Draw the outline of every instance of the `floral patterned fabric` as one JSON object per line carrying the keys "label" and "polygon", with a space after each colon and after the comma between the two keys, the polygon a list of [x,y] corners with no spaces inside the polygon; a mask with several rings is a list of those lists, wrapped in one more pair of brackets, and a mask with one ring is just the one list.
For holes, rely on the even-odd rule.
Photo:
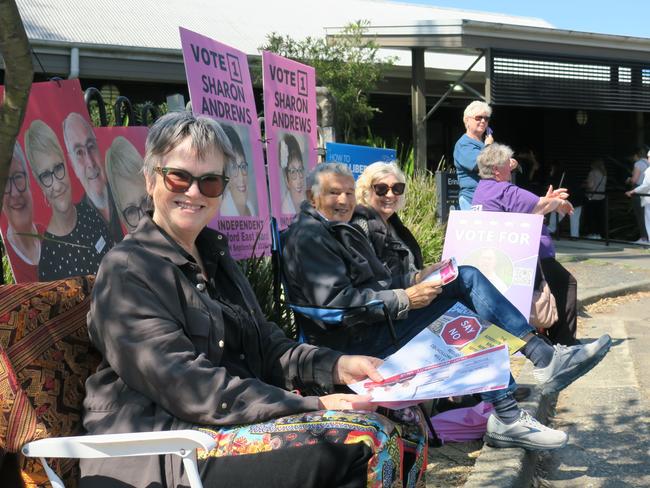
{"label": "floral patterned fabric", "polygon": [[[0,286],[0,451],[19,452],[24,443],[43,438],[76,435],[80,433],[82,404],[85,393],[84,383],[88,375],[99,363],[99,354],[90,346],[86,325],[86,319],[94,277],[90,276],[53,281]],[[50,486],[46,476],[38,459],[19,457],[22,478],[27,487]],[[78,476],[77,461],[70,459],[53,459],[51,465],[66,482],[66,486],[75,486]]]}
{"label": "floral patterned fabric", "polygon": [[[196,428],[213,436],[216,442],[215,448],[209,452],[199,452],[198,460],[205,460],[211,457],[234,456],[302,446],[323,442],[348,444],[362,442],[372,449],[373,455],[368,464],[367,487],[372,488],[386,488],[401,485],[406,476],[406,487],[413,488],[424,475],[427,452],[426,429],[422,412],[414,407],[398,411],[386,411],[387,416],[376,413],[356,411],[317,411],[284,417],[263,423],[214,429],[203,426]],[[404,455],[409,451],[415,460],[404,474]]]}

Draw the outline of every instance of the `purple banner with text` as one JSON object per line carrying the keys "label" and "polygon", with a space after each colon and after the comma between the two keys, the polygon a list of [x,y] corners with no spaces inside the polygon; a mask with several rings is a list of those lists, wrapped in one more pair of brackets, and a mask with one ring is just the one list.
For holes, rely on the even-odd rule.
{"label": "purple banner with text", "polygon": [[277,218],[280,229],[286,228],[292,221],[306,195],[305,179],[307,172],[317,164],[317,133],[315,79],[315,72],[313,68],[268,52],[263,52],[263,80],[265,127],[265,136],[267,140],[267,157],[272,208],[273,215]]}
{"label": "purple banner with text", "polygon": [[226,164],[225,173],[230,179],[223,196],[219,214],[209,226],[226,234],[229,240],[230,250],[235,259],[244,259],[270,253],[270,235],[268,198],[261,137],[247,58],[244,52],[180,27],[180,34],[187,78],[193,112],[213,118],[219,122],[230,140],[236,159]]}
{"label": "purple banner with text", "polygon": [[523,214],[518,213],[451,211],[448,222],[442,259],[455,257],[459,265],[471,265],[479,269],[506,298],[526,317],[530,316],[531,302],[537,263],[543,217],[539,215]]}

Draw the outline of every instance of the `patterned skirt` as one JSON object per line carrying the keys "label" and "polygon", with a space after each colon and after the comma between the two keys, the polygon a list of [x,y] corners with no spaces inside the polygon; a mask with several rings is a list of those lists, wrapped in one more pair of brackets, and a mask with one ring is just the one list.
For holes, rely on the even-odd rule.
{"label": "patterned skirt", "polygon": [[[360,411],[315,411],[279,418],[263,423],[214,429],[201,426],[196,428],[213,436],[217,446],[210,452],[199,451],[198,457],[199,461],[215,457],[245,455],[322,443],[338,443],[342,444],[365,443],[373,452],[367,466],[367,487],[372,488],[403,486],[414,488],[424,476],[427,456],[427,432],[422,412],[416,408],[407,408],[402,410],[386,410],[383,414]],[[408,466],[404,466],[405,454],[410,454],[405,458],[413,461]]]}

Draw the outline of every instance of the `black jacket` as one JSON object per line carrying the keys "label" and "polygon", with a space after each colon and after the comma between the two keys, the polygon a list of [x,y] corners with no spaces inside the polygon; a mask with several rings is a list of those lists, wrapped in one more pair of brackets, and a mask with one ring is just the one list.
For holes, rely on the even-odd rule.
{"label": "black jacket", "polygon": [[420,247],[412,233],[401,221],[396,213],[387,220],[399,238],[398,240],[392,235],[381,217],[374,209],[362,205],[358,205],[351,220],[351,224],[360,228],[366,235],[372,244],[376,254],[383,263],[387,265],[391,273],[394,287],[407,288],[413,285],[415,280],[415,274],[409,267],[409,251],[413,255],[415,267],[420,271],[423,267],[423,260]]}
{"label": "black jacket", "polygon": [[[304,306],[347,308],[362,306],[372,300],[380,300],[386,305],[391,318],[402,319],[408,311],[408,299],[404,291],[393,285],[390,271],[378,258],[365,235],[357,228],[347,223],[326,221],[308,202],[304,202],[297,220],[282,234],[283,250],[283,271],[291,303]],[[346,322],[347,327],[331,327],[321,323],[300,323],[308,341],[345,351],[345,344],[353,332],[348,329],[367,325],[384,323],[384,316],[380,309],[358,316],[356,322]]]}
{"label": "black jacket", "polygon": [[[237,305],[249,312],[255,332],[244,344],[242,352],[250,371],[248,377],[237,375],[224,355],[226,337],[224,317],[225,312],[219,302],[210,298],[198,267],[191,257],[165,236],[149,217],[144,217],[136,229],[106,255],[100,266],[88,316],[88,327],[91,341],[104,358],[97,371],[86,382],[84,426],[89,434],[157,431],[190,428],[197,424],[220,426],[254,423],[319,408],[318,397],[302,397],[289,391],[301,384],[316,384],[331,390],[333,365],[341,354],[325,349],[319,349],[292,341],[274,324],[265,320],[250,285],[229,254],[227,239],[221,234],[206,227],[195,241],[204,260],[211,255],[218,261],[217,272],[222,274],[240,294]],[[103,486],[96,477],[101,476],[108,487],[118,479],[133,486],[176,487],[187,482],[181,478],[181,459],[175,456],[166,456],[163,462],[156,457],[81,460],[82,486]]]}

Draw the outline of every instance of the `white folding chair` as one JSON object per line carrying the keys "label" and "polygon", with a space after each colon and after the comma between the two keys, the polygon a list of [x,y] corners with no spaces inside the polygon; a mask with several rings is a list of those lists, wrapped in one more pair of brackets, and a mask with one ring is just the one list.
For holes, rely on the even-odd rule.
{"label": "white folding chair", "polygon": [[213,449],[216,444],[213,438],[208,434],[195,430],[180,430],[174,431],[96,435],[50,438],[33,441],[24,445],[21,450],[22,454],[28,457],[39,458],[48,476],[53,488],[65,488],[63,482],[49,466],[45,458],[101,458],[158,455],[172,454],[180,456],[186,471],[191,488],[202,488],[202,483],[199,476],[196,457],[196,449],[201,448],[207,451]]}

